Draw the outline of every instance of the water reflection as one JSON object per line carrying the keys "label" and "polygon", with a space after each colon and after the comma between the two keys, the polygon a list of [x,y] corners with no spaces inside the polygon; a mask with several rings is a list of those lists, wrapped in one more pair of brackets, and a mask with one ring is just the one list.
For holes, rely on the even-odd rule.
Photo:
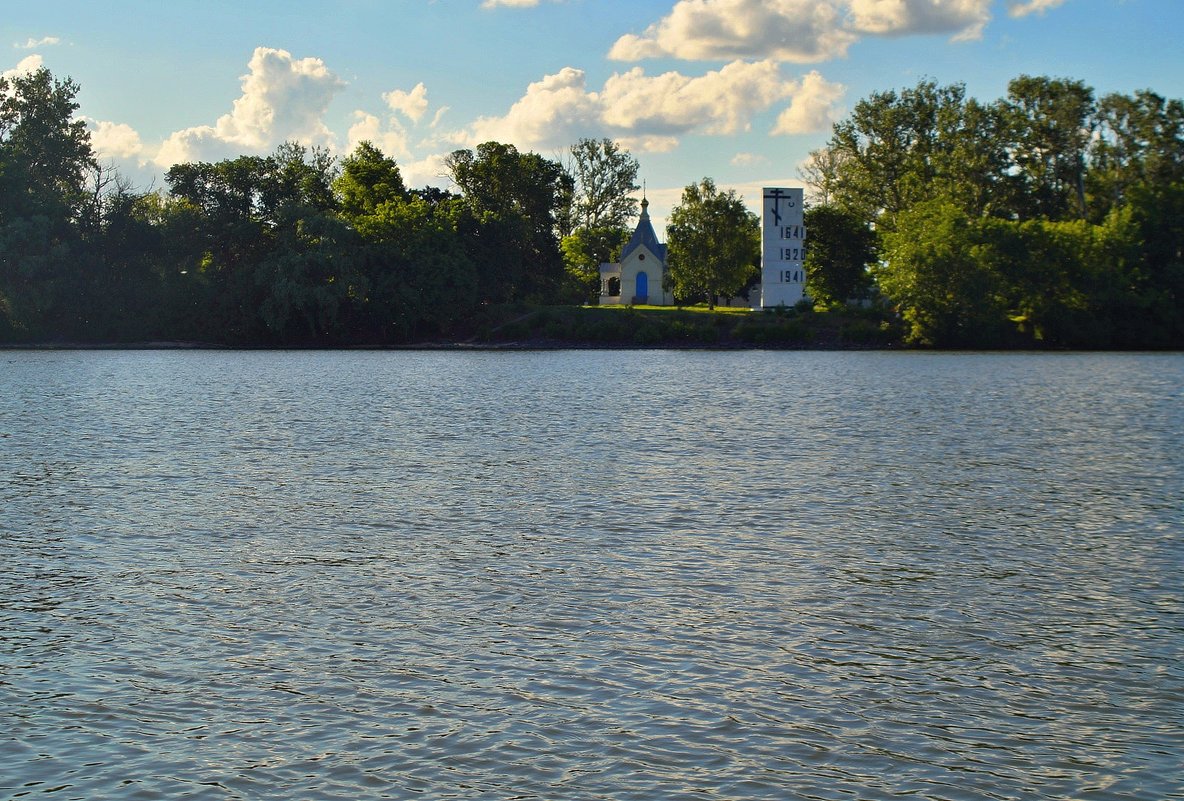
{"label": "water reflection", "polygon": [[0,797],[399,798],[671,799],[676,798],[1164,798],[1184,793],[1177,764],[1182,745],[1181,529],[1184,467],[1175,439],[1184,426],[1184,358],[1169,355],[715,354],[526,353],[522,354],[9,353],[0,382],[0,508],[4,509],[0,607]]}

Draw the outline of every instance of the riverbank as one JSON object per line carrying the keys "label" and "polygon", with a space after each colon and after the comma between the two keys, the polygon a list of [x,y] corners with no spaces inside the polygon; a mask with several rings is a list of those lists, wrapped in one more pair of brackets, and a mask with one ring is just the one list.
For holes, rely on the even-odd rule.
{"label": "riverbank", "polygon": [[0,344],[1,349],[247,349],[260,348],[423,349],[428,350],[634,348],[697,348],[738,349],[761,348],[837,350],[902,347],[900,327],[881,310],[818,311],[792,308],[758,312],[735,308],[608,307],[508,304],[484,307],[447,330],[414,332],[402,338],[383,341],[313,341],[282,344],[264,339],[256,341],[198,341],[164,340],[125,342],[47,341]]}
{"label": "riverbank", "polygon": [[840,311],[819,311],[789,308],[760,312],[729,308],[594,307],[554,306],[488,308],[471,335],[460,343],[467,346],[507,347],[519,342],[535,347],[681,347],[734,349],[757,348],[825,349],[900,348],[903,331],[884,311],[873,309],[847,309]]}
{"label": "riverbank", "polygon": [[[100,342],[52,340],[0,344],[0,350],[217,350],[221,349],[456,350],[702,349],[731,350],[761,349],[784,350],[894,350],[915,348],[905,343],[902,324],[887,310],[850,308],[831,310],[788,308],[755,312],[740,308],[670,307],[616,307],[533,305],[520,303],[482,307],[447,330],[422,331],[380,341],[335,341],[311,339],[301,342],[278,342],[270,339],[213,341],[169,340]],[[994,343],[990,350],[1033,350],[1031,341],[1017,341],[1010,346]],[[984,350],[983,344],[963,349]]]}

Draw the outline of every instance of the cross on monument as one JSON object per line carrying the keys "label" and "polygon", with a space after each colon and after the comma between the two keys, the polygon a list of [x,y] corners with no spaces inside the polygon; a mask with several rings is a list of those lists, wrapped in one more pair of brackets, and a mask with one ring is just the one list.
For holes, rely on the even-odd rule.
{"label": "cross on monument", "polygon": [[771,193],[764,195],[764,200],[773,200],[773,205],[771,210],[774,218],[775,225],[781,226],[781,216],[779,210],[779,205],[780,201],[787,198],[783,196],[782,190],[778,188],[771,191]]}

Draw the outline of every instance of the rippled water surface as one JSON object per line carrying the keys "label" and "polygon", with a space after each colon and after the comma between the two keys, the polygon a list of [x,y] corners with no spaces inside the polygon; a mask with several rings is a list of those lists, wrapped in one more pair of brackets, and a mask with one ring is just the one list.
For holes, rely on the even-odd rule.
{"label": "rippled water surface", "polygon": [[117,799],[1184,799],[1184,355],[599,352],[445,353],[0,352],[0,798]]}

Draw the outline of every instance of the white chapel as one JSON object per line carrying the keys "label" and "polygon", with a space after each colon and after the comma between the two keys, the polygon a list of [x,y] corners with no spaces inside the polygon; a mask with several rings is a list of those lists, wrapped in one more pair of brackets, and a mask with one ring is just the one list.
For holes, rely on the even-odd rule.
{"label": "white chapel", "polygon": [[600,268],[601,291],[599,301],[600,305],[674,305],[673,293],[668,287],[666,260],[666,244],[659,243],[648,213],[648,201],[643,197],[641,204],[641,213],[634,233],[621,252],[620,261],[616,263],[601,263]]}

